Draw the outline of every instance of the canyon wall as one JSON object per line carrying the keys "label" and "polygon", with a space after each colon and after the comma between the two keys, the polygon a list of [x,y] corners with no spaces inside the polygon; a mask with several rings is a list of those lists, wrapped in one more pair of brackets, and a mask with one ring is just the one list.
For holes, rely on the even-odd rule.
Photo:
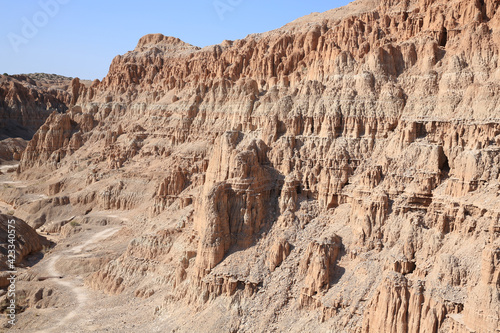
{"label": "canyon wall", "polygon": [[[127,251],[86,280],[87,286],[115,293],[133,291],[137,297],[164,296],[162,314],[192,312],[205,329],[245,332],[273,330],[303,331],[394,332],[493,332],[500,327],[500,283],[498,269],[500,238],[500,68],[498,63],[500,40],[500,4],[495,0],[467,1],[358,0],[343,8],[306,16],[276,30],[200,49],[172,37],[156,34],[142,37],[134,50],[114,58],[107,77],[88,86],[72,81],[70,108],[65,114],[52,113],[30,141],[20,160],[19,177],[31,178],[41,174],[56,195],[67,195],[73,207],[125,210],[143,216]],[[197,326],[179,321],[179,331],[197,330]]]}
{"label": "canyon wall", "polygon": [[37,77],[33,75],[0,75],[0,138],[4,139],[7,137],[20,137],[24,139],[29,140],[42,124],[43,125],[50,114],[54,111],[61,113],[67,111],[67,106],[70,102],[71,94],[66,90],[70,82],[70,78],[60,77],[55,77],[49,80],[52,76],[48,75]]}

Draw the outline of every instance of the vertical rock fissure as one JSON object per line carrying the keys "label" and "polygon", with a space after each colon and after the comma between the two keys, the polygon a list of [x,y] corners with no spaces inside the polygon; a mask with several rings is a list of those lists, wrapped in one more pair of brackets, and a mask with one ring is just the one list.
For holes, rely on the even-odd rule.
{"label": "vertical rock fissure", "polygon": [[439,42],[439,46],[444,47],[446,47],[448,37],[448,33],[446,27],[443,26],[440,33]]}
{"label": "vertical rock fissure", "polygon": [[490,20],[489,19],[486,13],[486,6],[484,0],[478,0],[478,6],[481,12],[481,20],[482,22],[486,22]]}

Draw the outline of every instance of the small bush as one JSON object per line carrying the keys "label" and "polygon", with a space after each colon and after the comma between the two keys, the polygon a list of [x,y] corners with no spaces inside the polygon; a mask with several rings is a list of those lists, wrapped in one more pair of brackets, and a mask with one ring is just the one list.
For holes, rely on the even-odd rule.
{"label": "small bush", "polygon": [[70,224],[72,227],[76,227],[82,225],[76,221],[71,221]]}

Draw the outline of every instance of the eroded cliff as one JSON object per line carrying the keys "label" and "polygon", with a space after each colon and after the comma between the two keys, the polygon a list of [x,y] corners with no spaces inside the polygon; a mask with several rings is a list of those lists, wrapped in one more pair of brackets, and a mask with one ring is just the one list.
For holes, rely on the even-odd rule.
{"label": "eroded cliff", "polygon": [[[88,87],[73,81],[71,109],[63,114],[52,114],[31,140],[21,158],[19,178],[42,176],[51,196],[69,196],[62,206],[124,210],[136,217],[136,237],[123,254],[87,278],[87,286],[115,293],[133,291],[137,297],[163,297],[158,313],[167,316],[195,311],[195,322],[173,321],[179,332],[199,329],[244,332],[326,330],[359,332],[492,332],[500,328],[500,287],[498,257],[500,242],[500,68],[498,62],[500,39],[500,4],[494,0],[417,1],[359,0],[341,9],[307,16],[274,31],[199,49],[170,36],[150,35],[143,37],[134,50],[113,59],[108,76]],[[30,207],[33,219],[43,212]]]}

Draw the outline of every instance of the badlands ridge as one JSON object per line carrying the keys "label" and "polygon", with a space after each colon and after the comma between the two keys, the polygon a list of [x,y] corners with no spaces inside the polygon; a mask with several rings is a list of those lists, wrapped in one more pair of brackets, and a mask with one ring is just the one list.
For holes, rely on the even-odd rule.
{"label": "badlands ridge", "polygon": [[2,169],[1,212],[9,212],[43,234],[43,239],[26,227],[28,246],[19,257],[44,249],[44,256],[28,255],[19,282],[25,292],[17,329],[28,333],[42,328],[49,332],[84,331],[221,332],[409,332],[500,333],[500,3],[495,0],[358,0],[345,7],[304,17],[276,30],[203,48],[189,45],[176,38],[155,34],[142,37],[134,50],[114,58],[106,78],[89,83],[59,78],[50,78],[0,77],[0,120],[17,124],[30,142],[3,143],[0,158],[20,161],[16,169]]}

